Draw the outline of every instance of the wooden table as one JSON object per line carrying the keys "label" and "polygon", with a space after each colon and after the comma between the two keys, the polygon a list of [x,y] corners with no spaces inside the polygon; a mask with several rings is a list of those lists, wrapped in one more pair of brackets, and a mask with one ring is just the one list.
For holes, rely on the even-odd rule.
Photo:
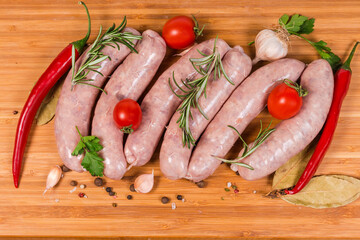
{"label": "wooden table", "polygon": [[[319,210],[291,205],[281,200],[271,200],[263,197],[271,188],[271,177],[251,182],[243,181],[223,164],[207,182],[207,187],[201,189],[186,180],[172,181],[165,179],[159,170],[158,151],[146,167],[132,169],[121,182],[107,179],[107,186],[112,186],[118,194],[118,199],[113,199],[107,195],[104,189],[94,186],[93,179],[89,174],[67,173],[56,189],[43,196],[47,173],[52,166],[61,163],[56,147],[53,122],[44,126],[33,126],[24,159],[24,166],[20,188],[15,190],[12,183],[11,164],[14,137],[19,114],[13,115],[14,110],[21,111],[28,94],[37,79],[60,50],[69,42],[82,38],[86,31],[87,25],[84,9],[75,1],[15,0],[0,0],[0,163],[0,236],[58,236],[109,237],[124,236],[209,237],[214,236],[233,237],[336,238],[346,237],[351,238],[360,237],[360,200],[340,208]],[[113,0],[95,1],[87,0],[92,19],[92,42],[101,24],[107,28],[114,22],[119,24],[125,14],[128,18],[128,25],[142,31],[150,28],[159,32],[168,18],[181,14],[196,14],[200,24],[206,23],[205,40],[218,35],[232,45],[241,44],[250,56],[254,58],[254,48],[246,46],[261,29],[277,23],[277,19],[284,13],[297,13],[316,18],[315,30],[309,37],[313,40],[323,40],[329,43],[334,52],[343,58],[347,56],[355,40],[360,40],[360,1],[355,0],[333,1],[201,1],[197,0],[185,1],[117,1]],[[353,79],[342,109],[341,116],[331,148],[318,172],[324,174],[346,174],[360,178],[360,51],[353,60]],[[155,189],[149,194],[133,194],[133,200],[127,200],[126,195],[130,193],[129,186],[137,174],[150,172],[154,167],[156,179]],[[299,59],[307,63],[318,57],[314,49],[302,40],[292,38],[289,56]],[[81,199],[77,196],[79,189],[71,194],[71,179],[87,185],[84,191],[89,197]],[[224,192],[227,181],[238,184],[240,192],[236,194]],[[257,130],[258,118],[244,134],[245,138],[251,140]],[[167,196],[177,204],[177,209],[171,210],[171,204],[163,205],[160,201],[161,196]],[[161,66],[160,73],[174,60],[174,51],[168,50],[166,62]],[[181,194],[187,199],[184,203],[176,200],[176,194]],[[235,156],[240,147],[238,143],[229,156]],[[268,113],[262,113],[259,118],[270,120]],[[119,205],[115,208],[111,206],[113,202]]]}

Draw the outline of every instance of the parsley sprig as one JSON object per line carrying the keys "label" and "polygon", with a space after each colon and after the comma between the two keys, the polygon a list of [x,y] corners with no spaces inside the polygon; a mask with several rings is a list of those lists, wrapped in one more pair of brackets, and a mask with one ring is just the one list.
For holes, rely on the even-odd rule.
{"label": "parsley sprig", "polygon": [[331,50],[327,45],[327,43],[321,40],[319,42],[315,42],[311,41],[301,34],[310,34],[313,30],[315,19],[304,16],[297,14],[290,16],[285,14],[279,18],[279,22],[280,26],[284,28],[290,35],[295,35],[303,39],[313,46],[319,54],[321,58],[322,58],[328,61],[334,71],[341,65],[341,59],[335,54]]}
{"label": "parsley sprig", "polygon": [[88,85],[96,88],[106,93],[103,89],[96,86],[90,83],[95,80],[91,79],[88,79],[87,76],[91,71],[99,74],[102,76],[104,75],[100,72],[96,70],[101,67],[99,64],[106,59],[111,58],[100,51],[106,46],[109,46],[115,48],[120,49],[120,44],[122,44],[129,48],[133,52],[137,52],[132,41],[136,39],[141,39],[142,37],[134,34],[130,32],[122,32],[126,26],[127,22],[126,15],[121,23],[116,29],[114,23],[101,37],[102,31],[102,26],[100,26],[100,30],[98,35],[96,39],[87,53],[85,59],[81,65],[75,71],[75,46],[72,47],[72,88],[77,84]]}
{"label": "parsley sprig", "polygon": [[214,80],[221,77],[221,74],[223,74],[227,81],[233,85],[234,84],[230,79],[226,73],[222,64],[221,60],[221,56],[216,47],[217,38],[216,37],[214,44],[213,52],[209,55],[204,53],[199,50],[197,51],[204,57],[200,58],[191,58],[190,60],[194,68],[201,76],[200,78],[190,81],[185,81],[181,79],[181,81],[184,86],[183,88],[176,82],[174,75],[174,71],[172,77],[173,81],[176,86],[183,94],[176,93],[171,84],[171,80],[169,77],[169,85],[172,92],[183,101],[179,108],[176,110],[180,112],[180,116],[176,123],[179,123],[179,127],[183,130],[182,138],[183,146],[190,148],[190,144],[195,145],[195,140],[192,134],[189,126],[189,122],[192,118],[191,109],[196,107],[205,118],[208,119],[205,113],[199,104],[199,99],[203,93],[206,99],[206,89],[209,78],[213,72]]}
{"label": "parsley sprig", "polygon": [[260,121],[260,129],[258,134],[256,138],[251,147],[247,144],[241,136],[241,135],[236,128],[230,125],[228,125],[228,127],[234,130],[238,135],[243,144],[243,148],[244,150],[241,156],[238,157],[232,160],[229,160],[215,156],[213,156],[213,157],[226,163],[229,163],[241,166],[247,168],[251,170],[255,169],[251,166],[247,164],[240,162],[243,159],[251,155],[275,130],[274,128],[270,129],[271,123],[271,121],[267,128],[263,129],[262,121]]}
{"label": "parsley sprig", "polygon": [[73,156],[77,156],[82,154],[85,153],[84,157],[81,163],[82,166],[93,176],[98,176],[102,177],[103,175],[104,164],[103,163],[104,159],[99,156],[97,152],[98,152],[103,149],[103,147],[99,142],[101,141],[95,136],[87,136],[83,137],[80,132],[77,126],[76,125],[76,129],[80,136],[80,140],[72,153]]}

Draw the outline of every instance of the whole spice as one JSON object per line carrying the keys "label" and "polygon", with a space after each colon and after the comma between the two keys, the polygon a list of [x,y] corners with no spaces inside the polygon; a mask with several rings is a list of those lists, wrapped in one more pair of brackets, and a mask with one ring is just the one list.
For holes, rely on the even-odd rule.
{"label": "whole spice", "polygon": [[181,195],[177,195],[177,200],[182,200],[183,198],[183,196]]}
{"label": "whole spice", "polygon": [[134,187],[137,193],[138,192],[143,193],[147,193],[151,191],[153,187],[154,183],[154,171],[153,169],[151,174],[143,174],[137,177],[134,183]]}
{"label": "whole spice", "polygon": [[103,186],[103,179],[98,177],[99,178],[95,178],[94,183],[95,185],[99,187],[102,186]]}
{"label": "whole spice", "polygon": [[195,183],[199,188],[203,188],[207,185],[206,184],[203,180]]}
{"label": "whole spice", "polygon": [[111,192],[112,190],[112,188],[111,187],[107,187],[105,190],[107,191],[105,192]]}
{"label": "whole spice", "polygon": [[166,204],[171,200],[167,197],[163,197],[162,196],[161,201],[163,204]]}
{"label": "whole spice", "polygon": [[63,172],[68,172],[72,170],[70,169],[64,165],[61,166]]}
{"label": "whole spice", "polygon": [[61,166],[54,166],[50,171],[47,177],[46,186],[46,188],[43,193],[44,194],[50,189],[54,187],[59,181],[62,175],[62,171],[60,167]]}
{"label": "whole spice", "polygon": [[117,203],[112,203],[113,208],[114,207],[117,207]]}
{"label": "whole spice", "polygon": [[352,72],[350,66],[351,61],[355,52],[357,46],[359,43],[357,41],[348,58],[345,62],[335,74],[335,82],[333,99],[328,116],[326,121],[319,141],[312,156],[307,165],[303,173],[294,188],[286,189],[282,191],[280,189],[280,193],[287,194],[295,194],[302,190],[308,183],[315,173],[331,143],[337,124],[341,108],[342,103],[347,93],[349,86]]}
{"label": "whole spice", "polygon": [[81,192],[77,195],[81,198],[85,197],[85,194]]}
{"label": "whole spice", "polygon": [[131,195],[127,195],[127,199],[130,200],[134,197]]}
{"label": "whole spice", "polygon": [[253,64],[256,64],[259,60],[272,61],[282,58],[286,56],[288,52],[288,34],[283,31],[275,31],[268,29],[264,29],[258,33],[255,39],[256,56],[253,60]]}
{"label": "whole spice", "polygon": [[78,182],[77,184],[77,181],[72,180],[70,183],[71,186],[77,186]]}
{"label": "whole spice", "polygon": [[234,189],[234,193],[239,193],[239,190],[238,189]]}
{"label": "whole spice", "polygon": [[131,184],[130,187],[130,191],[132,192],[136,192],[134,185],[135,184]]}
{"label": "whole spice", "polygon": [[17,115],[18,113],[17,109],[16,111],[15,109],[13,112],[13,115]]}
{"label": "whole spice", "polygon": [[115,196],[116,193],[112,191],[110,191],[109,194],[111,196]]}
{"label": "whole spice", "polygon": [[32,123],[39,108],[43,100],[49,91],[62,76],[70,69],[72,62],[76,60],[82,52],[85,45],[89,37],[91,28],[90,18],[88,10],[86,6],[83,2],[78,2],[85,7],[88,18],[88,30],[87,34],[83,39],[70,43],[53,61],[41,76],[33,88],[21,112],[17,127],[13,155],[12,170],[15,188],[18,188],[23,156],[25,149],[29,133],[31,129]]}

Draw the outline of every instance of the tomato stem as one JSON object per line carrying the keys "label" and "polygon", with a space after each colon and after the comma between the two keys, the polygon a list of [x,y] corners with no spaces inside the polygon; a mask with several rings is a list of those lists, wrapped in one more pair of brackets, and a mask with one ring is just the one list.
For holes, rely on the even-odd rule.
{"label": "tomato stem", "polygon": [[127,134],[130,134],[135,130],[131,127],[134,125],[130,124],[129,126],[126,126],[120,129],[121,131]]}
{"label": "tomato stem", "polygon": [[292,81],[289,79],[285,79],[284,82],[286,85],[296,90],[298,93],[300,97],[305,97],[308,93],[308,91],[302,87],[302,86],[297,83]]}

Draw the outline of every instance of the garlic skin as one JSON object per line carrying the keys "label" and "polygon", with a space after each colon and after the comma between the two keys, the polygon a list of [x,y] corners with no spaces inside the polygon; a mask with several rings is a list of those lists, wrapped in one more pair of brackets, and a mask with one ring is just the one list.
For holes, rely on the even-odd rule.
{"label": "garlic skin", "polygon": [[47,177],[46,186],[46,188],[44,192],[43,191],[43,195],[50,189],[54,187],[59,181],[62,175],[62,171],[61,167],[57,165],[58,166],[53,167],[50,171]]}
{"label": "garlic skin", "polygon": [[235,172],[239,171],[238,170],[238,165],[232,163],[230,166],[230,169]]}
{"label": "garlic skin", "polygon": [[154,183],[154,171],[153,169],[151,174],[143,174],[137,177],[134,183],[134,189],[135,187],[136,192],[143,193],[147,193],[151,191],[153,187]]}
{"label": "garlic skin", "polygon": [[271,61],[277,60],[286,56],[288,52],[288,42],[287,38],[286,33],[282,32],[276,32],[272,30],[268,29],[264,29],[258,33],[255,39],[256,56],[253,60],[253,65],[260,61],[260,60]]}

